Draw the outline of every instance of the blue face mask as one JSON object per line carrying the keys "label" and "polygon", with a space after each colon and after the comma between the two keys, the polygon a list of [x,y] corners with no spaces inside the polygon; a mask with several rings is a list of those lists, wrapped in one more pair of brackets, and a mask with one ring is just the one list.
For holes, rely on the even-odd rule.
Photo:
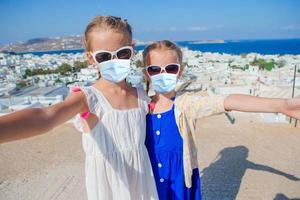
{"label": "blue face mask", "polygon": [[155,91],[162,94],[170,92],[175,89],[177,81],[177,75],[175,74],[161,73],[150,77],[151,79],[152,86]]}
{"label": "blue face mask", "polygon": [[131,60],[129,59],[113,59],[103,62],[102,62],[99,64],[97,64],[98,66],[102,77],[106,80],[116,83],[120,82],[125,79],[128,75],[130,71],[130,64]]}

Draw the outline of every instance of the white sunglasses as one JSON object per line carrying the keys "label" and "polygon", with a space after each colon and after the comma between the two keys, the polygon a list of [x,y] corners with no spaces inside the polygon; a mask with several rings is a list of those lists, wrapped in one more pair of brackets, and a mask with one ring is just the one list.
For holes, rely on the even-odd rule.
{"label": "white sunglasses", "polygon": [[102,50],[96,51],[91,53],[93,57],[94,60],[98,63],[104,62],[110,60],[114,58],[114,56],[119,59],[131,59],[133,55],[133,50],[132,46],[125,46],[120,48],[115,51],[110,51]]}
{"label": "white sunglasses", "polygon": [[160,74],[164,69],[166,73],[173,74],[178,74],[180,69],[180,64],[176,63],[171,63],[164,66],[152,65],[146,67],[146,70],[149,76],[153,76],[159,74]]}

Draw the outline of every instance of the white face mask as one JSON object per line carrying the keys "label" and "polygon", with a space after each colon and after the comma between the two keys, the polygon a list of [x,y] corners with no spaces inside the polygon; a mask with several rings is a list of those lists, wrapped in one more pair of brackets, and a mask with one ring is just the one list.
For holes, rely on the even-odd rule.
{"label": "white face mask", "polygon": [[177,81],[177,74],[161,73],[160,74],[154,75],[150,77],[151,79],[152,86],[155,91],[162,94],[170,92],[175,89]]}
{"label": "white face mask", "polygon": [[100,71],[102,77],[106,80],[116,83],[123,81],[128,75],[130,71],[130,64],[131,60],[129,59],[112,59],[101,63],[97,65]]}

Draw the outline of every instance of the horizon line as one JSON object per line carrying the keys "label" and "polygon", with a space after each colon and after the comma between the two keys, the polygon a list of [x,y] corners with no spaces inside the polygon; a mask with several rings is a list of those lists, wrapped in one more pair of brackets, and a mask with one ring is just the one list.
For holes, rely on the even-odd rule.
{"label": "horizon line", "polygon": [[[215,41],[219,40],[228,41],[241,41],[258,40],[296,40],[300,39],[300,35],[299,37],[292,37],[282,38],[278,37],[272,38],[254,38],[230,39],[201,39],[195,40],[197,39],[185,40],[171,40],[169,41],[177,42],[181,42],[198,41]],[[73,36],[79,36],[77,35],[70,35],[66,36],[62,36],[44,37],[37,37],[29,39],[28,39],[25,41],[19,41],[7,43],[0,43],[0,47],[6,46],[14,44],[21,43],[19,42],[25,43],[31,40],[36,39],[54,39],[58,37],[61,38]],[[144,43],[155,41],[161,41],[159,40],[143,40],[135,38],[133,38],[133,40],[137,40],[141,42],[146,42]],[[165,39],[160,39],[163,40],[167,40]],[[145,44],[141,44],[139,45],[143,45]]]}

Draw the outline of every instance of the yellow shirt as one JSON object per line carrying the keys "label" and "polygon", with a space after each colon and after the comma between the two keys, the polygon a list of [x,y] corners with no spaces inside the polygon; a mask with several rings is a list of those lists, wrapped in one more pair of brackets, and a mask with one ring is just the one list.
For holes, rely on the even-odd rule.
{"label": "yellow shirt", "polygon": [[185,179],[185,183],[186,187],[191,187],[191,180],[193,169],[198,168],[197,158],[196,137],[195,132],[196,120],[200,118],[218,114],[225,112],[224,105],[224,101],[227,96],[203,96],[203,93],[199,92],[186,92],[181,95],[176,97],[175,102],[175,110],[176,122],[178,126],[180,134],[183,139],[183,162]]}

